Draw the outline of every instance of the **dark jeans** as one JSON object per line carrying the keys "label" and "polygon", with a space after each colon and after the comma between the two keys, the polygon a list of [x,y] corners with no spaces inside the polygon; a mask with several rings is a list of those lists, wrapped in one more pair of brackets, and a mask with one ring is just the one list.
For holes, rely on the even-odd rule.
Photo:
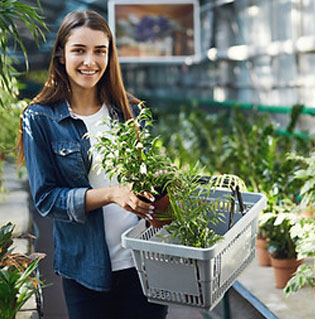
{"label": "dark jeans", "polygon": [[70,319],[165,319],[167,315],[167,306],[149,303],[143,293],[137,273],[135,268],[113,272],[113,286],[111,292],[99,292],[89,289],[70,279],[63,278],[63,286],[65,297]]}

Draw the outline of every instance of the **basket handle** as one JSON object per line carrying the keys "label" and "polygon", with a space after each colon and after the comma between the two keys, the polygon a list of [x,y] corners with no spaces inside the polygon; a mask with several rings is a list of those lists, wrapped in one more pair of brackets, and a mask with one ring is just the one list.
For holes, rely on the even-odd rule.
{"label": "basket handle", "polygon": [[243,202],[241,193],[239,189],[239,185],[236,185],[235,190],[234,188],[231,184],[230,188],[231,190],[231,207],[229,221],[228,226],[228,230],[232,227],[235,211],[235,207],[236,195],[239,203],[239,205],[240,211],[243,216],[245,215],[245,207]]}
{"label": "basket handle", "polygon": [[229,219],[228,226],[228,230],[232,227],[233,219],[234,219],[235,209],[235,205],[236,193],[235,189],[234,189],[231,184],[230,188],[232,193],[231,194],[231,207]]}
{"label": "basket handle", "polygon": [[245,207],[242,197],[239,187],[239,185],[237,185],[236,188],[236,193],[238,200],[241,213],[244,216],[246,212],[245,210]]}

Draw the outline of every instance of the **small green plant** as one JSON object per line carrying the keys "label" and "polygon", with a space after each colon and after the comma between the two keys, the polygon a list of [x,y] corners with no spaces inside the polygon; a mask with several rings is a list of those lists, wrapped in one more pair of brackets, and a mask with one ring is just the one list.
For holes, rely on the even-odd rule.
{"label": "small green plant", "polygon": [[37,254],[29,256],[16,253],[11,253],[9,249],[13,243],[12,237],[14,226],[10,222],[0,228],[0,319],[14,319],[17,313],[22,307],[32,296],[38,292],[39,289],[40,279],[34,274],[40,260],[44,257],[44,254]]}
{"label": "small green plant", "polygon": [[266,212],[260,216],[259,227],[265,231],[265,235],[268,239],[267,246],[270,253],[274,258],[285,259],[296,258],[297,255],[296,250],[296,240],[290,236],[290,231],[293,226],[298,218],[298,215],[296,205],[291,200],[287,199],[283,199],[278,205],[274,205],[271,212]]}
{"label": "small green plant", "polygon": [[300,221],[293,226],[290,232],[291,238],[297,238],[296,242],[296,246],[297,256],[298,259],[311,258],[311,263],[307,264],[306,263],[299,266],[295,274],[289,281],[284,289],[285,296],[287,296],[296,292],[306,285],[313,287],[315,287],[315,217],[307,219],[305,218],[301,218]]}
{"label": "small green plant", "polygon": [[138,195],[148,190],[153,196],[158,195],[174,180],[176,169],[170,160],[163,151],[162,144],[158,136],[153,139],[150,129],[153,125],[152,113],[148,108],[144,107],[143,101],[138,105],[140,111],[138,115],[133,119],[122,122],[112,119],[110,123],[111,129],[103,134],[95,137],[97,141],[91,151],[95,150],[100,158],[99,166],[103,167],[106,173],[110,178],[117,177],[118,182],[123,184],[132,183],[133,191]]}
{"label": "small green plant", "polygon": [[14,227],[11,223],[7,223],[9,224],[3,225],[0,229],[0,260],[3,260],[4,257],[8,252],[9,247],[13,244],[12,236],[14,228]]}
{"label": "small green plant", "polygon": [[182,171],[178,175],[178,183],[171,184],[169,193],[170,203],[169,207],[173,221],[170,225],[167,225],[163,228],[168,232],[170,237],[174,242],[178,241],[182,245],[200,248],[209,248],[222,238],[222,236],[218,235],[213,228],[216,225],[222,220],[224,216],[218,212],[218,203],[221,199],[214,201],[206,200],[214,190],[211,186],[211,184],[204,185],[201,187],[199,179],[194,173]]}
{"label": "small green plant", "polygon": [[3,319],[14,319],[17,313],[27,301],[34,295],[37,290],[38,281],[36,277],[32,277],[34,272],[38,265],[39,259],[35,259],[29,263],[27,267],[23,272],[15,268],[11,269],[6,268],[4,269],[0,269],[0,317]]}
{"label": "small green plant", "polygon": [[[169,211],[166,215],[167,217],[172,216],[173,221],[170,225],[166,225],[164,228],[168,234],[160,235],[166,238],[170,238],[172,242],[177,242],[182,245],[200,248],[209,248],[223,238],[215,230],[218,223],[225,222],[229,225],[229,219],[231,224],[234,216],[235,192],[233,196],[233,191],[240,188],[242,191],[246,190],[244,182],[236,176],[227,174],[209,177],[205,176],[201,177],[200,173],[198,162],[195,166],[184,169],[178,172],[176,182],[172,183],[169,188],[169,194],[170,202]],[[217,189],[225,189],[233,190],[230,196],[226,195],[210,200],[211,196]],[[221,208],[225,206],[231,209],[229,218],[221,212]]]}

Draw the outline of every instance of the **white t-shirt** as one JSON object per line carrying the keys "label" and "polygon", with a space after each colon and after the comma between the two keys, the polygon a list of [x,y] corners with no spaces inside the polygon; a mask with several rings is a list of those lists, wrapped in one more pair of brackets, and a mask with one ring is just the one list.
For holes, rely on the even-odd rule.
{"label": "white t-shirt", "polygon": [[[106,240],[110,255],[112,270],[115,271],[133,267],[134,265],[130,249],[126,249],[121,246],[121,236],[123,232],[138,222],[138,219],[136,215],[125,210],[118,205],[113,203],[103,206],[104,222]],[[106,105],[104,104],[98,112],[88,116],[82,116],[72,112],[73,116],[81,119],[85,123],[87,130],[91,135],[90,139],[91,147],[96,142],[94,137],[100,132],[103,132],[109,129],[109,115]],[[90,183],[93,188],[101,188],[101,187],[118,185],[116,178],[111,179],[105,174],[103,169],[95,168],[97,158],[97,154],[93,154],[92,161],[92,166],[88,176]],[[107,118],[108,120],[104,124],[103,120]]]}

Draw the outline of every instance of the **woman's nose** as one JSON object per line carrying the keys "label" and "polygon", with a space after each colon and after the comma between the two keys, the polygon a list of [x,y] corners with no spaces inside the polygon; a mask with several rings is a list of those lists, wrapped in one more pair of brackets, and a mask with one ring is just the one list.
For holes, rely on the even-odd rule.
{"label": "woman's nose", "polygon": [[84,58],[83,64],[87,66],[91,66],[91,65],[95,64],[94,58],[93,58],[92,54],[86,54]]}

